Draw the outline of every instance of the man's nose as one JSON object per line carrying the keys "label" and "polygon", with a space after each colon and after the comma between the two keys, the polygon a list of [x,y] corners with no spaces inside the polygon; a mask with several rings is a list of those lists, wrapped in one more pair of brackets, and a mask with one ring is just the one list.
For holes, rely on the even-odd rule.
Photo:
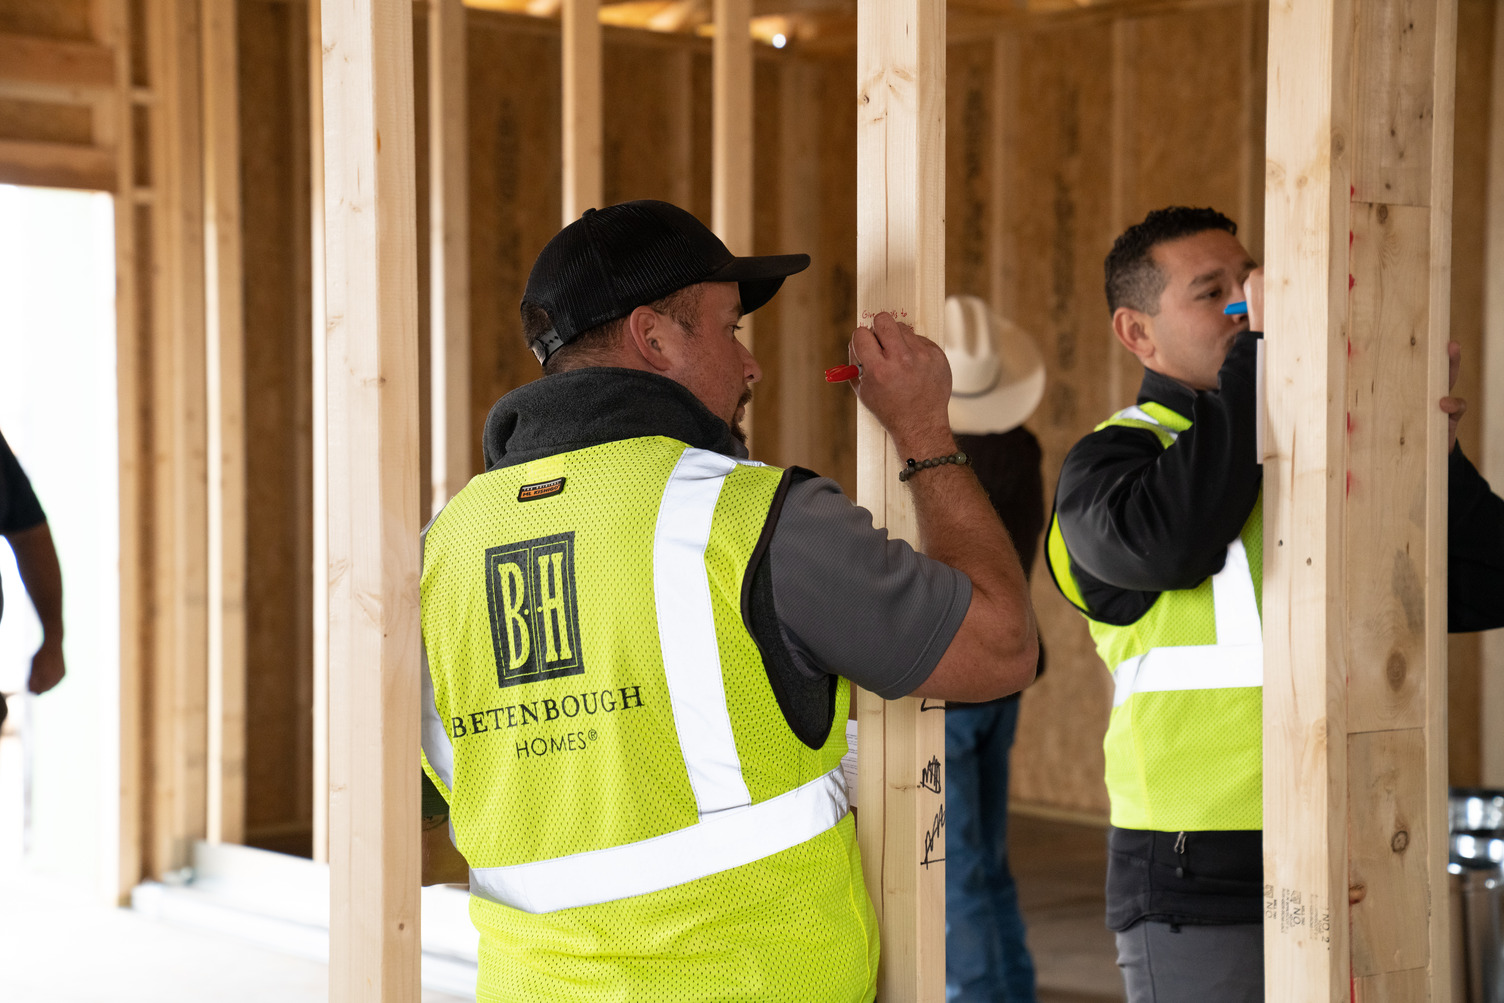
{"label": "man's nose", "polygon": [[756,383],[760,381],[763,375],[760,365],[747,347],[739,341],[738,346],[743,356],[744,378],[747,383]]}

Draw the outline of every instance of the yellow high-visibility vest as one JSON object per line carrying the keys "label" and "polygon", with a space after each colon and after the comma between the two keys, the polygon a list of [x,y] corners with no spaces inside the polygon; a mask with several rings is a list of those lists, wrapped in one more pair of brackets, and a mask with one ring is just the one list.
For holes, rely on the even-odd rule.
{"label": "yellow high-visibility vest", "polygon": [[[602,444],[482,474],[451,500],[426,532],[421,591],[425,654],[423,744],[425,770],[449,801],[455,842],[470,864],[471,914],[480,932],[480,1000],[618,1001],[644,999],[871,1000],[875,993],[878,930],[863,882],[839,759],[846,750],[843,714],[836,715],[823,746],[810,749],[786,724],[742,613],[749,566],[765,534],[784,472],[661,437],[646,437]],[[850,684],[840,681],[834,707],[846,707]]]}
{"label": "yellow high-visibility vest", "polygon": [[[1072,573],[1068,544],[1056,519],[1052,519],[1045,558],[1060,591],[1086,616],[1099,654],[1114,676],[1114,701],[1104,745],[1112,825],[1123,828],[1158,831],[1236,830],[1262,828],[1262,640],[1261,636],[1262,494],[1237,537],[1229,546],[1224,568],[1194,588],[1163,592],[1136,622],[1121,627],[1092,619]],[[1097,427],[1118,426],[1145,428],[1167,449],[1192,422],[1160,404],[1148,403],[1121,411]]]}

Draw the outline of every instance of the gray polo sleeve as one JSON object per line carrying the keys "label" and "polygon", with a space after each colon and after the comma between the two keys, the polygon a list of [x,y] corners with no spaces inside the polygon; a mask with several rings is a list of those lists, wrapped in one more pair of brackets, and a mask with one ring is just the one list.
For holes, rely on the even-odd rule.
{"label": "gray polo sleeve", "polygon": [[831,479],[818,477],[791,484],[769,544],[773,596],[780,627],[801,671],[841,675],[889,700],[908,695],[927,680],[965,617],[971,598],[971,582],[964,573],[916,552],[907,542],[889,539],[886,530],[873,527],[871,512],[854,504]]}

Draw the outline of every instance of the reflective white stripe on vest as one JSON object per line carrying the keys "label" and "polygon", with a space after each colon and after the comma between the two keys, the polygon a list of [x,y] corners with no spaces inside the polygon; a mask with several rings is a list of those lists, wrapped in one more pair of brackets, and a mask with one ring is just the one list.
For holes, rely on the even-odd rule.
{"label": "reflective white stripe on vest", "polygon": [[512,866],[470,870],[470,891],[479,897],[535,914],[603,903],[671,887],[754,862],[800,844],[835,826],[848,810],[847,789],[840,768],[778,797],[711,815],[690,826],[658,836],[619,846]]}
{"label": "reflective white stripe on vest", "polygon": [[1217,689],[1262,686],[1263,676],[1263,655],[1260,619],[1246,550],[1240,537],[1230,544],[1223,569],[1211,578],[1217,643],[1211,645],[1158,647],[1121,663],[1113,670],[1115,709],[1136,693]]}
{"label": "reflective white stripe on vest", "polygon": [[653,552],[654,592],[663,665],[679,742],[700,817],[750,804],[752,798],[743,778],[727,707],[705,556],[715,507],[727,475],[735,468],[736,460],[710,451],[688,448],[681,456],[665,487],[658,515]]}
{"label": "reflective white stripe on vest", "polygon": [[1115,418],[1136,420],[1148,423],[1161,428],[1169,435],[1172,440],[1178,438],[1179,432],[1164,425],[1157,419],[1136,405],[1124,409],[1116,414]]}
{"label": "reflective white stripe on vest", "polygon": [[[454,783],[453,749],[446,724],[438,713],[425,640],[420,637],[421,678],[420,713],[420,745],[429,764],[451,793]],[[422,567],[426,546],[426,537],[443,509],[436,512],[420,533],[420,568]]]}
{"label": "reflective white stripe on vest", "polygon": [[421,697],[420,744],[429,764],[451,792],[454,785],[453,747],[446,727],[437,710],[435,695],[425,643],[420,646],[421,664]]}

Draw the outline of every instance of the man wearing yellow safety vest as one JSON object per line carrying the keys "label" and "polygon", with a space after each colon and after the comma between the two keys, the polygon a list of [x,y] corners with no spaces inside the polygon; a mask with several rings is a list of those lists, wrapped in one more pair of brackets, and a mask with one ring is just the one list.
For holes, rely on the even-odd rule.
{"label": "man wearing yellow safety vest", "polygon": [[479,1000],[873,1000],[878,946],[874,912],[866,896],[841,768],[850,680],[890,698],[908,694],[979,701],[1018,690],[1033,678],[1037,641],[1024,576],[1006,533],[956,446],[946,419],[950,375],[942,350],[884,314],[852,337],[858,393],[912,463],[905,469],[927,555],[888,538],[826,478],[749,462],[739,423],[761,369],[735,336],[740,318],[770,300],[786,277],[807,267],[808,256],[736,257],[691,214],[663,202],[641,201],[588,211],[542,249],[523,296],[523,332],[546,374],[497,402],[482,434],[487,469],[452,499],[425,531],[421,594],[425,659],[422,737],[425,777],[441,801],[425,798],[426,825],[446,816],[470,884],[472,917],[480,933]]}
{"label": "man wearing yellow safety vest", "polygon": [[[1109,418],[1071,449],[1060,472],[1047,548],[1048,565],[1061,592],[1085,614],[1099,653],[1113,674],[1113,705],[1104,747],[1112,819],[1108,837],[1107,922],[1114,929],[1129,1003],[1263,1003],[1263,967],[1261,647],[1262,475],[1255,444],[1255,358],[1262,327],[1262,273],[1236,237],[1236,224],[1215,210],[1174,207],[1153,212],[1118,238],[1106,260],[1106,292],[1115,336],[1146,368],[1136,404]],[[1456,448],[1450,466],[1451,630],[1476,630],[1504,623],[1504,506]],[[1449,396],[1440,405],[1452,416],[1452,441],[1464,403]]]}

